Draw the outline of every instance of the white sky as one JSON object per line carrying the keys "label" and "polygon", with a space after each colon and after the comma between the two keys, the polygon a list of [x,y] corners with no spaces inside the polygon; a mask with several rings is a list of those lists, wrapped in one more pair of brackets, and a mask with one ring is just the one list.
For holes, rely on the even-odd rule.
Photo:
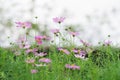
{"label": "white sky", "polygon": [[[28,12],[31,7],[31,0],[1,0],[0,6],[3,6],[7,13],[8,10],[9,12],[10,13],[5,15],[8,17],[13,18],[13,21],[22,21],[32,19],[30,20],[34,21],[34,17],[37,16],[39,17],[38,21],[42,23],[43,23],[47,22],[50,26],[51,27],[55,25],[52,21],[52,18],[60,15],[64,13],[61,12],[65,9],[69,12],[64,14],[67,14],[65,23],[74,24],[80,24],[82,25],[84,29],[84,33],[81,33],[81,37],[85,39],[90,39],[94,41],[92,42],[97,42],[102,39],[106,39],[104,38],[109,34],[113,35],[111,40],[112,40],[116,42],[120,42],[120,38],[118,37],[120,34],[120,27],[119,29],[120,23],[120,0],[36,0],[35,7],[36,7],[33,15],[28,14]],[[52,11],[48,12],[44,7],[46,6],[43,4],[48,4],[49,7],[53,8]],[[90,22],[86,19],[86,15],[90,15],[91,16],[91,20]],[[112,12],[112,11],[114,7],[117,12],[115,13]],[[105,22],[105,24],[101,25],[100,24],[101,22]],[[15,5],[15,7],[12,7],[12,5]],[[3,4],[5,5],[2,5]]]}

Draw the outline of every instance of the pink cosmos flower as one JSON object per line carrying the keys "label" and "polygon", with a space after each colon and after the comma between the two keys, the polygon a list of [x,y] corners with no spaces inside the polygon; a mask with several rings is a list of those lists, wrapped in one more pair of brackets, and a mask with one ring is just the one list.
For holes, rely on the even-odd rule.
{"label": "pink cosmos flower", "polygon": [[61,51],[64,49],[60,47],[59,46],[58,50]]}
{"label": "pink cosmos flower", "polygon": [[74,64],[70,65],[71,64],[66,64],[65,67],[66,68],[74,70],[80,70],[80,67]]}
{"label": "pink cosmos flower", "polygon": [[25,49],[31,48],[30,47],[30,45],[28,44],[19,44],[19,47]]}
{"label": "pink cosmos flower", "polygon": [[63,52],[68,55],[70,54],[70,53],[67,49],[59,48],[58,49],[58,50]]}
{"label": "pink cosmos flower", "polygon": [[61,50],[66,54],[69,55],[71,53],[66,49]]}
{"label": "pink cosmos flower", "polygon": [[83,45],[87,47],[88,46],[90,46],[90,44],[82,40],[79,41],[83,44]]}
{"label": "pink cosmos flower", "polygon": [[51,63],[51,60],[47,58],[42,58],[38,60],[40,61],[38,62],[50,63]]}
{"label": "pink cosmos flower", "polygon": [[35,53],[34,52],[35,56],[39,57],[43,57],[47,55],[47,53],[43,52],[39,52],[41,53]]}
{"label": "pink cosmos flower", "polygon": [[28,59],[24,62],[32,64],[36,61],[33,59]]}
{"label": "pink cosmos flower", "polygon": [[51,32],[55,34],[59,33],[59,29],[52,29]]}
{"label": "pink cosmos flower", "polygon": [[25,36],[21,36],[17,39],[17,43],[26,43],[27,40]]}
{"label": "pink cosmos flower", "polygon": [[61,23],[65,20],[65,17],[55,17],[57,18],[53,18],[53,21],[60,24]]}
{"label": "pink cosmos flower", "polygon": [[40,45],[42,44],[42,36],[35,36],[35,40],[39,46]]}
{"label": "pink cosmos flower", "polygon": [[27,28],[31,28],[32,26],[30,22],[15,22],[17,25],[17,27]]}
{"label": "pink cosmos flower", "polygon": [[73,55],[77,58],[85,59],[86,53],[85,51],[80,51],[80,53],[79,54],[75,54]]}
{"label": "pink cosmos flower", "polygon": [[27,49],[26,52],[27,54],[33,51],[32,49]]}
{"label": "pink cosmos flower", "polygon": [[50,40],[50,37],[43,35],[45,36],[41,36],[42,39],[45,40]]}
{"label": "pink cosmos flower", "polygon": [[108,40],[107,40],[103,43],[108,46],[112,43],[112,41]]}
{"label": "pink cosmos flower", "polygon": [[36,48],[32,49],[27,49],[26,52],[27,54],[31,52],[34,53],[35,53],[39,50]]}
{"label": "pink cosmos flower", "polygon": [[77,32],[68,32],[74,37],[79,35],[79,33]]}
{"label": "pink cosmos flower", "polygon": [[39,71],[35,69],[31,69],[31,73],[34,74],[38,72]]}
{"label": "pink cosmos flower", "polygon": [[76,49],[71,50],[75,53],[78,53],[80,51]]}

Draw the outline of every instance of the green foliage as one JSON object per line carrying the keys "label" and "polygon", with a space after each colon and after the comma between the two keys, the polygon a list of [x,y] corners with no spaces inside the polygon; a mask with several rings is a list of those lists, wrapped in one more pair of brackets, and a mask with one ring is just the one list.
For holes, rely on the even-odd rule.
{"label": "green foliage", "polygon": [[[76,58],[72,55],[72,51],[70,55],[67,55],[63,53],[58,51],[54,46],[52,46],[45,52],[49,53],[47,57],[51,59],[52,61],[52,63],[51,64],[47,66],[37,67],[35,68],[39,70],[38,73],[32,75],[30,71],[33,67],[28,64],[25,63],[26,56],[22,50],[21,52],[22,54],[17,56],[13,53],[16,53],[11,50],[12,49],[8,49],[0,48],[0,80],[119,80],[120,78],[119,79],[120,73],[119,75],[120,69],[120,60],[119,62],[120,49],[108,46],[107,47],[103,46],[93,48],[93,51],[90,53],[89,54],[88,60],[84,60]],[[65,66],[66,63],[74,63],[80,66],[80,70],[74,70],[66,69]],[[39,48],[43,51],[45,51],[45,49],[41,47]]]}

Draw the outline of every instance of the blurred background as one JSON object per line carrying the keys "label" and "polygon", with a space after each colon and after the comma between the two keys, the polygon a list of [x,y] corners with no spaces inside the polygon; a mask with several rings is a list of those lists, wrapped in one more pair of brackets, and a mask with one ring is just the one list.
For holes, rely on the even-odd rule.
{"label": "blurred background", "polygon": [[[112,36],[108,39],[112,40],[113,43],[117,45],[120,43],[120,36],[119,38],[120,32],[120,0],[0,0],[0,46],[9,46],[9,42],[13,42],[17,39],[21,32],[16,27],[15,22],[20,21],[29,21],[33,23],[33,28],[34,28],[33,32],[35,31],[39,33],[37,34],[48,34],[49,29],[53,28],[57,26],[53,21],[52,19],[55,17],[61,17],[59,16],[66,17],[66,19],[63,24],[63,26],[72,26],[75,30],[80,32],[80,34],[79,36],[84,40],[88,41],[93,44],[95,45],[100,41],[106,40],[108,35],[110,35]],[[10,37],[9,39],[7,38]]]}

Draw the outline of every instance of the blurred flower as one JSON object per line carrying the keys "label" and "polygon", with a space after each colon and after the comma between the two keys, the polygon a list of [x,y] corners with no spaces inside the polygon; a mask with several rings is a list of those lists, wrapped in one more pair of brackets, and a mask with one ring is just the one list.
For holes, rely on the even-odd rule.
{"label": "blurred flower", "polygon": [[83,45],[87,47],[88,46],[90,46],[90,44],[82,40],[79,41],[83,44]]}
{"label": "blurred flower", "polygon": [[31,28],[32,26],[30,22],[15,22],[17,25],[17,27],[27,28]]}
{"label": "blurred flower", "polygon": [[41,45],[42,43],[42,36],[35,36],[35,39],[38,45]]}
{"label": "blurred flower", "polygon": [[28,59],[27,58],[26,63],[34,63],[36,61],[33,59]]}
{"label": "blurred flower", "polygon": [[46,36],[41,36],[41,39],[46,40],[50,40],[50,37]]}
{"label": "blurred flower", "polygon": [[32,49],[27,49],[26,52],[27,54],[33,51]]}
{"label": "blurred flower", "polygon": [[28,44],[19,44],[19,47],[22,48],[26,49],[30,48],[30,45]]}
{"label": "blurred flower", "polygon": [[40,61],[38,62],[50,63],[52,61],[50,59],[46,58],[42,58],[38,60]]}
{"label": "blurred flower", "polygon": [[55,17],[57,18],[53,18],[53,21],[60,24],[61,23],[65,20],[65,17]]}
{"label": "blurred flower", "polygon": [[71,50],[75,53],[80,53],[80,50],[76,49]]}
{"label": "blurred flower", "polygon": [[80,53],[79,54],[75,54],[73,55],[77,58],[85,59],[86,53],[85,51],[80,51]]}
{"label": "blurred flower", "polygon": [[31,69],[31,73],[34,74],[38,72],[39,71],[35,69]]}
{"label": "blurred flower", "polygon": [[21,36],[17,39],[17,43],[26,43],[27,40],[25,36]]}
{"label": "blurred flower", "polygon": [[61,50],[66,54],[69,55],[71,53],[66,49]]}
{"label": "blurred flower", "polygon": [[77,32],[68,32],[74,37],[79,35],[79,33]]}
{"label": "blurred flower", "polygon": [[27,54],[31,52],[34,53],[35,53],[39,50],[36,48],[32,49],[27,49],[26,52]]}
{"label": "blurred flower", "polygon": [[26,49],[30,48],[30,45],[29,45],[25,36],[20,36],[17,41],[18,44],[20,48],[22,48]]}
{"label": "blurred flower", "polygon": [[68,55],[70,54],[70,53],[67,49],[59,48],[58,49],[58,50],[63,52]]}
{"label": "blurred flower", "polygon": [[66,64],[65,67],[66,68],[74,70],[80,70],[80,67],[74,64],[70,65],[71,64]]}
{"label": "blurred flower", "polygon": [[104,42],[104,46],[105,45],[109,46],[112,42],[113,41],[108,40]]}
{"label": "blurred flower", "polygon": [[60,47],[59,46],[58,50],[61,51],[64,49]]}
{"label": "blurred flower", "polygon": [[40,57],[46,56],[48,54],[45,52],[41,52],[39,53],[35,53],[35,56]]}
{"label": "blurred flower", "polygon": [[55,34],[59,33],[59,29],[52,29],[51,32]]}

